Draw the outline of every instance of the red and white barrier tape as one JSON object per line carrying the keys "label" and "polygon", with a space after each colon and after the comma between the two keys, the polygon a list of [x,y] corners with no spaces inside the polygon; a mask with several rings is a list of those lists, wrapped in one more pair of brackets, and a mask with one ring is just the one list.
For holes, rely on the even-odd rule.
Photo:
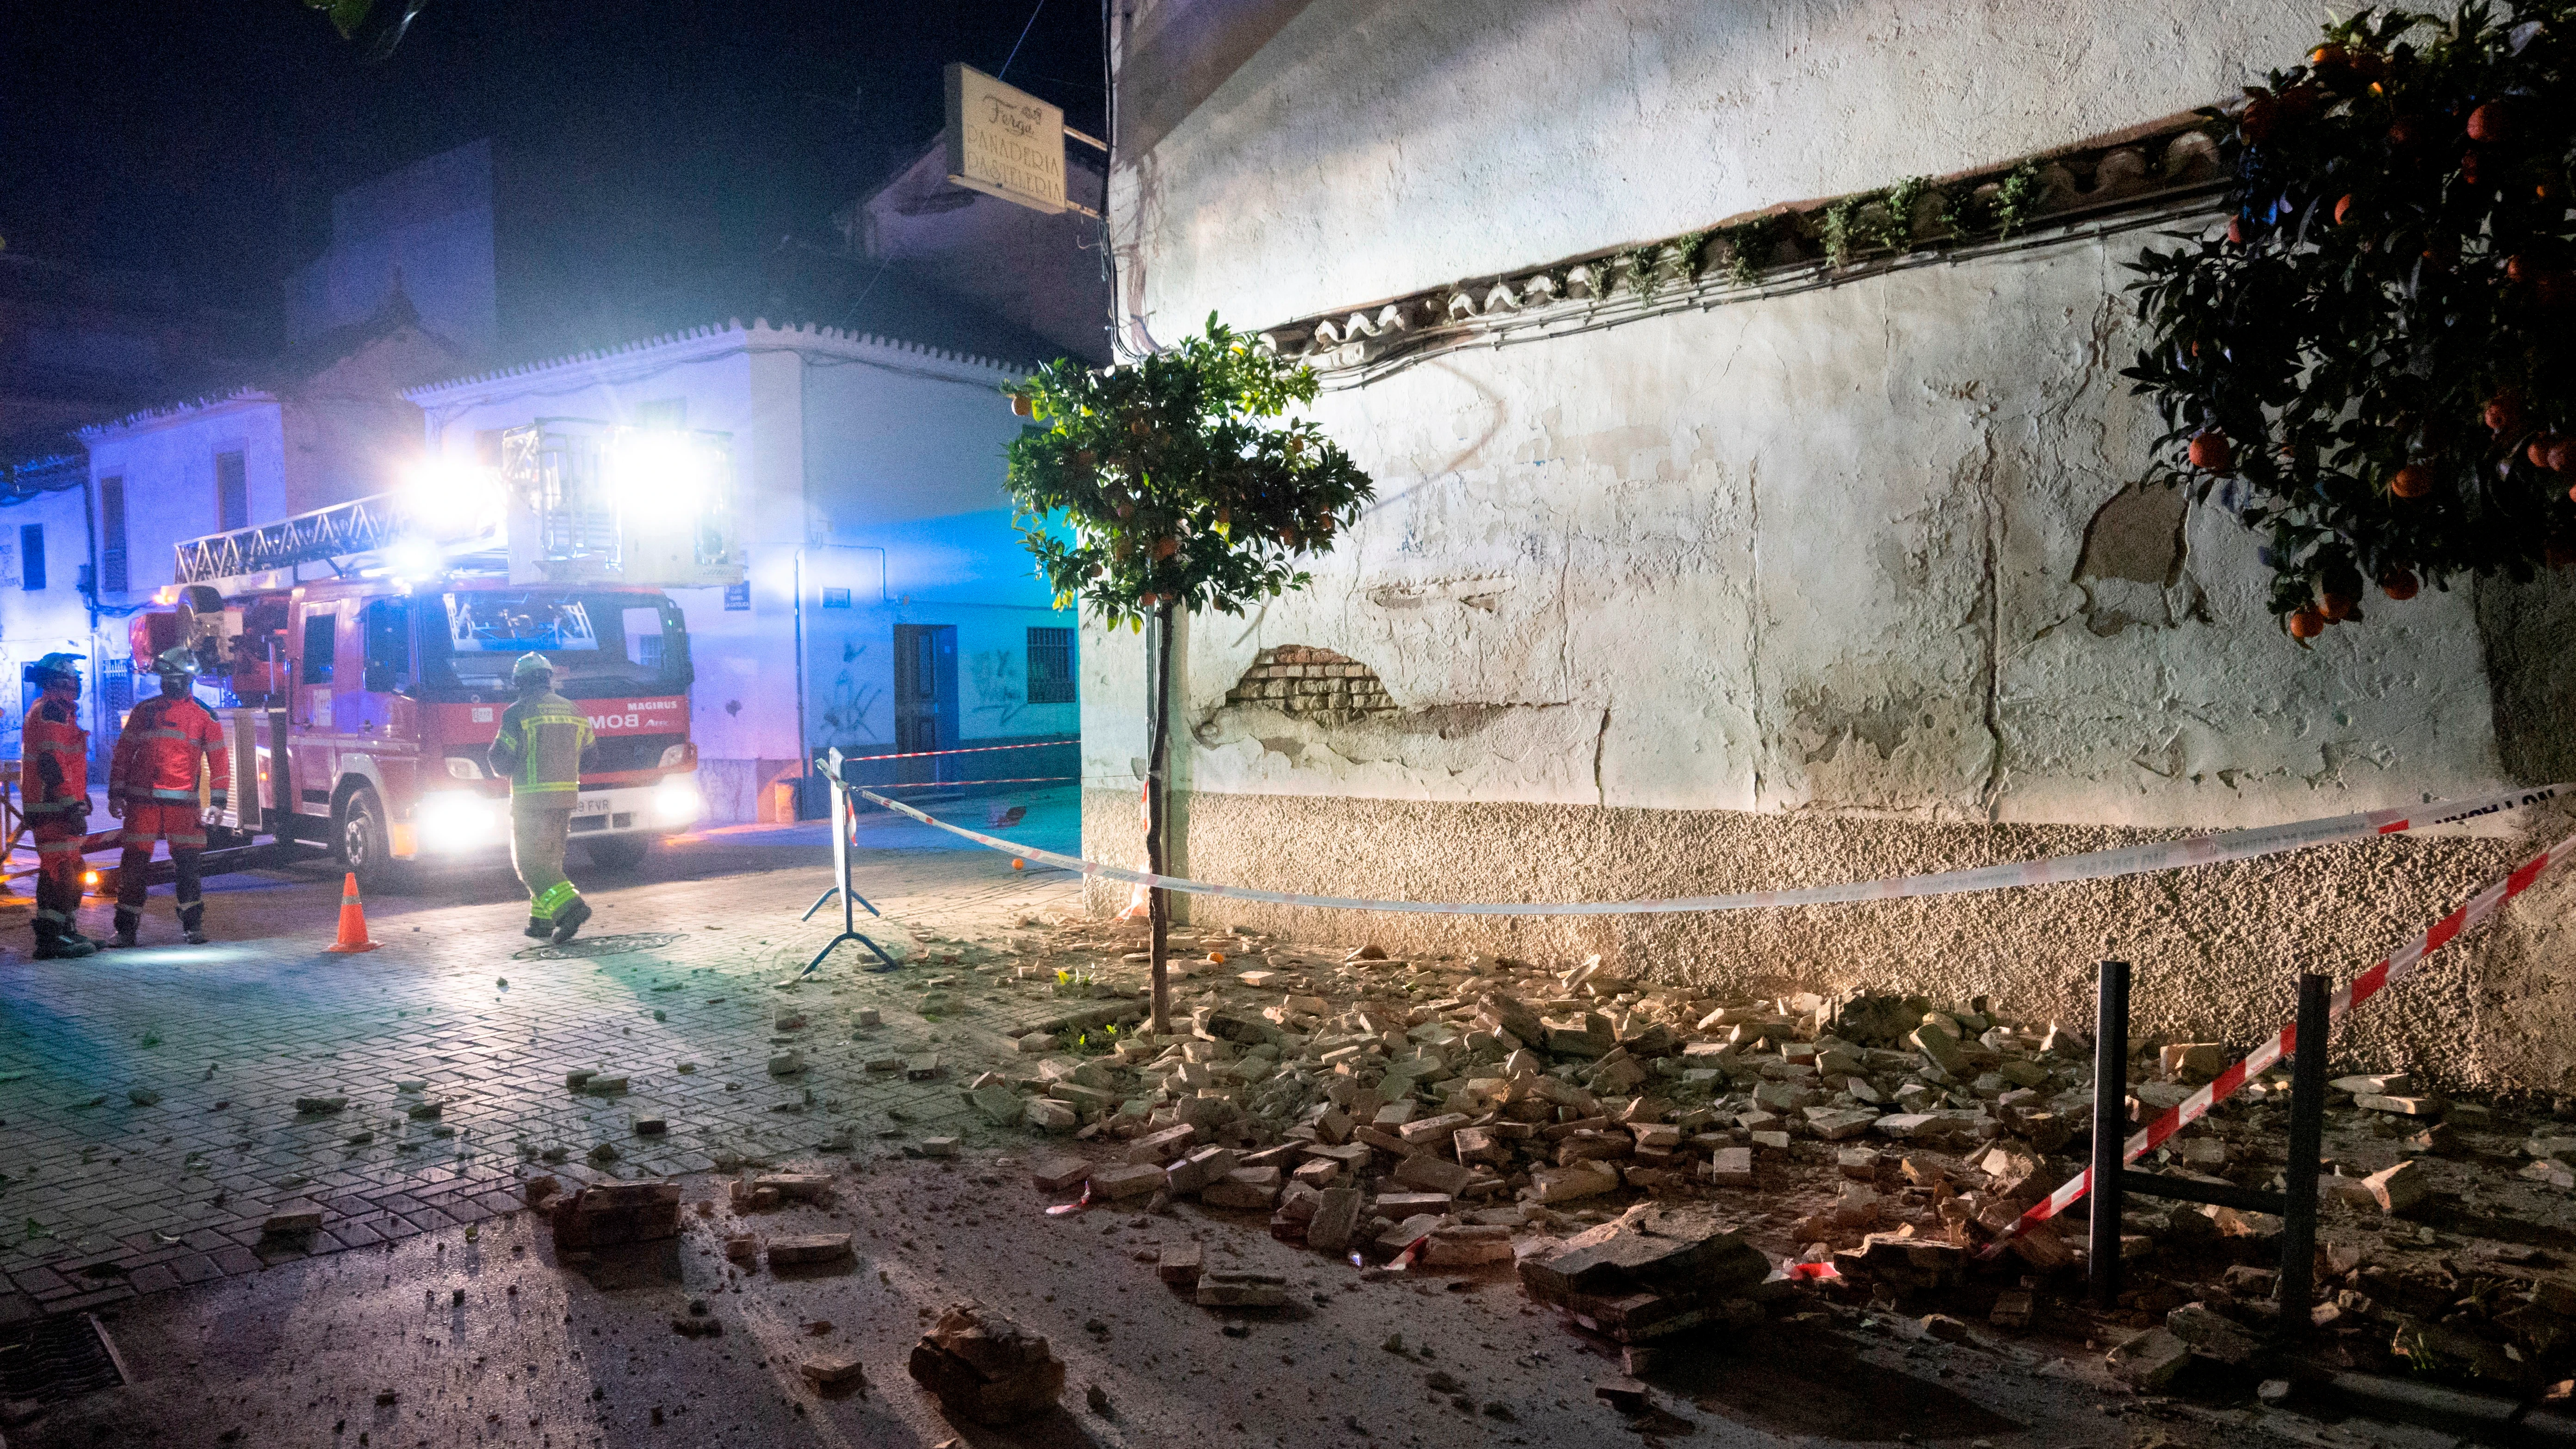
{"label": "red and white barrier tape", "polygon": [[[2576,836],[2569,836],[2486,889],[2412,941],[2363,972],[2332,996],[2330,1021],[2341,1021],[2353,1010],[2412,973],[2425,958],[2444,947],[2535,883],[2547,870],[2576,855]],[[2260,1075],[2297,1050],[2295,1021],[2173,1108],[2161,1114],[2123,1144],[2123,1163],[2135,1162],[2237,1091],[2249,1078]],[[1989,1259],[2003,1251],[2012,1239],[2062,1212],[2092,1189],[2092,1171],[2088,1168],[2017,1219],[1980,1252]]]}
{"label": "red and white barrier tape", "polygon": [[989,747],[966,747],[942,750],[882,754],[874,756],[844,756],[841,763],[846,764],[891,760],[909,759],[1079,745],[1079,739],[1067,738],[1057,740]]}
{"label": "red and white barrier tape", "polygon": [[1040,850],[960,827],[866,788],[852,788],[876,804],[997,851],[1093,877],[1200,895],[1283,905],[1419,914],[1576,916],[1742,910],[1889,900],[2113,878],[2181,867],[2213,865],[2448,824],[2547,802],[2569,791],[2569,786],[2555,785],[2473,798],[2192,837],[2169,842],[2025,862],[1839,885],[1718,895],[1607,902],[1539,903],[1501,902],[1424,902],[1327,896],[1263,890],[1160,875]]}

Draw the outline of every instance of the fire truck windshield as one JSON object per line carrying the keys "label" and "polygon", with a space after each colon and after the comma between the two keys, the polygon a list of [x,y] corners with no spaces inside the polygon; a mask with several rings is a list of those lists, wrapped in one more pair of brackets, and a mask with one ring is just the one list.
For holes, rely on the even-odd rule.
{"label": "fire truck windshield", "polygon": [[683,616],[676,604],[656,594],[493,589],[442,593],[420,632],[431,656],[425,676],[432,688],[487,694],[508,692],[513,662],[528,652],[542,653],[555,665],[555,689],[574,699],[640,692],[681,692],[692,683]]}

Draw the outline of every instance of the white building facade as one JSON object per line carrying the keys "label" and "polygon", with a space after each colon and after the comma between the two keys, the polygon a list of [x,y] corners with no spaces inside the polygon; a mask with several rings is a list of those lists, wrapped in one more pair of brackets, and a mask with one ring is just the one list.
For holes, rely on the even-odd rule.
{"label": "white building facade", "polygon": [[[2188,0],[2078,6],[1508,0],[1484,6],[1140,0],[1120,15],[1112,219],[1122,348],[1134,353],[1223,317],[1323,369],[1317,419],[1378,481],[1377,503],[1298,592],[1248,618],[1194,621],[1174,681],[1186,874],[1271,889],[1430,900],[1606,900],[1870,879],[2576,778],[2576,590],[2567,576],[2430,591],[2301,649],[2268,616],[2255,539],[2222,511],[2138,487],[2160,424],[2118,374],[2138,347],[2122,268],[2163,229],[2211,224],[2205,153],[2174,142],[2193,108],[2225,102],[2316,42],[2312,7]],[[2080,1016],[2095,960],[2133,959],[2141,1027],[2245,1041],[2287,1013],[2293,964],[2353,972],[2512,868],[2547,814],[2448,835],[2083,887],[1797,912],[1533,919],[1303,913],[1199,899],[1194,919],[1281,927],[1410,952],[1605,953],[1638,974],[1725,991],[1911,989],[2040,1018]],[[2352,1052],[2456,1081],[2576,1084],[2576,885],[2558,881],[2357,1025]],[[1671,283],[1659,296],[1624,281],[1637,265],[1763,211],[2029,160],[2054,207],[2014,242],[1913,263]],[[1141,645],[1086,629],[1085,775],[1122,776],[1145,750]],[[1361,668],[1384,707],[1302,715],[1248,687],[1310,659]],[[1085,854],[1130,862],[1138,851],[1133,787],[1104,785],[1086,795]]]}
{"label": "white building facade", "polygon": [[[1011,525],[1002,454],[1020,425],[998,389],[1024,369],[901,341],[761,323],[706,328],[624,347],[434,383],[406,394],[422,409],[429,454],[460,463],[493,462],[499,433],[546,417],[729,434],[737,537],[747,545],[748,581],[741,589],[672,590],[687,614],[695,673],[691,724],[713,821],[792,819],[810,755],[835,746],[855,755],[1071,740],[1078,730],[1071,614],[1057,610]],[[1072,759],[1068,748],[965,757],[939,772],[946,779],[1024,777],[1041,772],[1003,761]],[[933,778],[886,768],[868,779]]]}

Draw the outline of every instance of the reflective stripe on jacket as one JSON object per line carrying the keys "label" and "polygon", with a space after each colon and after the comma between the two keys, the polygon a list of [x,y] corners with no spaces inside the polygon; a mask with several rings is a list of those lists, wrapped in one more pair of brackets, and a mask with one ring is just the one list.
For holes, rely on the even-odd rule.
{"label": "reflective stripe on jacket", "polygon": [[582,764],[593,752],[595,735],[587,719],[568,699],[551,692],[521,699],[506,708],[487,758],[493,774],[510,780],[514,794],[571,794],[577,792]]}
{"label": "reflective stripe on jacket", "polygon": [[47,698],[29,710],[22,738],[21,796],[25,814],[32,818],[88,810],[86,731],[79,726],[77,705]]}
{"label": "reflective stripe on jacket", "polygon": [[213,804],[220,809],[229,797],[230,761],[221,726],[212,713],[192,696],[157,695],[138,703],[129,715],[111,758],[109,793],[113,799],[172,802],[197,802],[201,762],[210,778]]}

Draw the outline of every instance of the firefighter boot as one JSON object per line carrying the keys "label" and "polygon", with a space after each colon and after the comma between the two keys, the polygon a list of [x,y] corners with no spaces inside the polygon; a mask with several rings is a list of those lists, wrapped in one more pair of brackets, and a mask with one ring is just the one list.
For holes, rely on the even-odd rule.
{"label": "firefighter boot", "polygon": [[187,944],[200,945],[209,943],[210,938],[202,928],[204,906],[201,901],[180,907],[178,913],[183,939]]}
{"label": "firefighter boot", "polygon": [[98,949],[96,944],[74,934],[65,933],[55,922],[39,921],[35,925],[36,944],[32,957],[39,960],[75,959],[91,955]]}
{"label": "firefighter boot", "polygon": [[581,925],[588,921],[594,913],[584,900],[576,897],[557,913],[552,932],[552,940],[558,944],[570,941]]}
{"label": "firefighter boot", "polygon": [[114,938],[109,944],[121,948],[130,948],[138,945],[137,934],[141,918],[140,910],[130,910],[120,906],[114,914]]}
{"label": "firefighter boot", "polygon": [[532,913],[522,934],[532,939],[545,940],[551,939],[555,928],[553,923],[546,918]]}

